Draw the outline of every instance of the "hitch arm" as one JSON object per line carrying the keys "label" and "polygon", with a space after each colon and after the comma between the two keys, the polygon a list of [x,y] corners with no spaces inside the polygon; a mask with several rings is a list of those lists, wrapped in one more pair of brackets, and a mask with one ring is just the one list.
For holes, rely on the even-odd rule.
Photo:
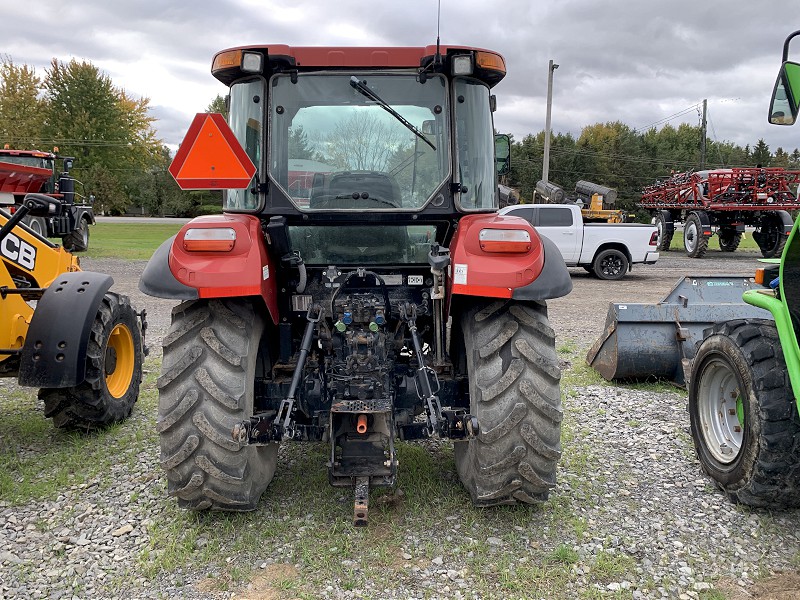
{"label": "hitch arm", "polygon": [[[415,375],[418,396],[425,401],[427,411],[429,434],[441,434],[442,418],[442,410],[439,399],[436,394],[439,390],[438,378],[435,371],[426,366],[423,357],[421,344],[416,325],[416,309],[415,305],[407,303],[400,306],[401,317],[408,325],[419,366]],[[436,385],[435,391],[430,378],[432,374]]]}
{"label": "hitch arm", "polygon": [[314,332],[323,314],[323,308],[317,304],[313,304],[309,307],[306,318],[308,322],[305,329],[297,362],[288,393],[286,398],[282,400],[274,422],[276,427],[279,428],[277,439],[281,439],[285,433],[289,438],[293,437],[293,413],[296,394],[303,376],[304,367],[313,342]]}

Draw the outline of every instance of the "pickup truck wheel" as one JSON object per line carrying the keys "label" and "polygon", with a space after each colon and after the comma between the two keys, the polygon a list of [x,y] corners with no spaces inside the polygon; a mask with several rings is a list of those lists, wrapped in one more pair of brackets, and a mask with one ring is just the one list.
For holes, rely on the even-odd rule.
{"label": "pickup truck wheel", "polygon": [[655,218],[655,223],[658,234],[657,250],[665,252],[669,251],[675,230],[672,231],[668,228],[666,219],[663,213],[668,211],[658,212]]}
{"label": "pickup truck wheel", "polygon": [[254,386],[262,333],[265,326],[264,316],[252,302],[240,299],[188,301],[173,309],[172,324],[164,340],[162,373],[158,381],[159,405],[156,427],[160,437],[161,463],[167,474],[169,495],[178,497],[179,506],[193,510],[209,509],[239,511],[254,510],[262,494],[272,479],[276,469],[278,444],[244,445],[232,437],[234,427],[254,415]]}
{"label": "pickup truck wheel", "polygon": [[699,347],[693,363],[689,393],[689,411],[692,436],[702,468],[733,501],[761,507],[800,506],[800,472],[797,468],[797,458],[800,454],[800,422],[793,397],[788,373],[776,327],[772,321],[755,319],[718,323]]}
{"label": "pickup truck wheel", "polygon": [[725,228],[726,229],[721,228],[718,233],[718,238],[720,250],[724,252],[734,252],[738,247],[742,238],[742,234],[738,233],[734,230]]}
{"label": "pickup truck wheel", "polygon": [[622,278],[627,273],[629,266],[629,262],[627,256],[621,251],[617,249],[611,248],[602,251],[596,256],[592,266],[594,274],[599,278],[605,280],[617,280]]}
{"label": "pickup truck wheel", "polygon": [[142,378],[143,340],[137,316],[127,297],[110,292],[105,294],[92,325],[87,348],[85,380],[73,388],[41,388],[38,396],[44,403],[44,414],[59,428],[90,430],[98,429],[123,420],[129,416],[137,399]]}
{"label": "pickup truck wheel", "polygon": [[686,221],[684,229],[684,246],[689,257],[694,258],[701,258],[706,254],[708,243],[708,238],[702,235],[702,226],[699,218],[696,214],[691,214]]}
{"label": "pickup truck wheel", "polygon": [[556,481],[556,466],[561,454],[560,436],[563,413],[559,388],[561,375],[555,348],[555,333],[548,323],[546,303],[493,302],[478,304],[460,319],[469,378],[470,411],[478,420],[480,432],[476,439],[454,442],[455,460],[459,477],[476,506],[544,502]]}
{"label": "pickup truck wheel", "polygon": [[87,250],[89,246],[89,239],[90,235],[88,222],[84,219],[81,218],[76,228],[69,234],[63,237],[62,240],[63,247],[70,252],[83,251]]}

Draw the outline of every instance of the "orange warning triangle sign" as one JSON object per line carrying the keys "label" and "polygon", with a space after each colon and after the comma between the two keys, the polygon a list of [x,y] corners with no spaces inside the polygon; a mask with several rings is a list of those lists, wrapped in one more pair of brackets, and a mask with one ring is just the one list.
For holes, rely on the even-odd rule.
{"label": "orange warning triangle sign", "polygon": [[257,169],[222,116],[214,113],[197,113],[177,153],[168,169],[182,190],[241,189],[248,187]]}

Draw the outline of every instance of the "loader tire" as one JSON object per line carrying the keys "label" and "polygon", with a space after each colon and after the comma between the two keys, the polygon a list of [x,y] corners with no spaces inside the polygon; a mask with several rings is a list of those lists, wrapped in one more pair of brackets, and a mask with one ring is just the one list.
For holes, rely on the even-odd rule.
{"label": "loader tire", "polygon": [[91,330],[87,350],[86,374],[83,382],[73,388],[44,388],[39,390],[39,398],[44,401],[46,417],[52,418],[55,427],[74,429],[98,429],[123,420],[129,416],[137,399],[142,378],[143,348],[142,334],[137,316],[127,297],[108,291],[101,302]]}
{"label": "loader tire", "polygon": [[759,507],[783,507],[800,505],[800,423],[776,327],[772,321],[753,319],[718,323],[700,345],[693,363],[689,395],[691,433],[702,468],[728,496],[732,501]]}
{"label": "loader tire", "polygon": [[742,234],[730,229],[720,229],[718,233],[718,238],[720,250],[724,252],[734,252],[738,247],[742,238]]}
{"label": "loader tire", "polygon": [[63,237],[62,240],[63,247],[67,250],[71,252],[86,251],[89,246],[89,240],[90,234],[88,222],[84,219],[81,218],[76,228],[69,234]]}
{"label": "loader tire", "polygon": [[180,506],[192,510],[218,510],[241,511],[254,510],[262,494],[274,476],[277,460],[278,443],[259,446],[242,444],[232,436],[233,427],[253,416],[255,375],[259,352],[259,342],[265,326],[264,316],[251,301],[240,299],[186,301],[173,309],[171,326],[163,343],[162,373],[158,381],[159,403],[157,422],[161,451],[160,460],[168,479],[168,494],[177,497]]}
{"label": "loader tire", "polygon": [[499,302],[481,304],[467,311],[461,322],[469,379],[470,411],[478,420],[480,432],[476,438],[455,443],[455,460],[459,477],[476,506],[544,502],[556,482],[556,466],[561,454],[560,435],[563,412],[560,396],[560,371],[556,354],[554,330],[548,324],[547,309],[545,302]]}
{"label": "loader tire", "polygon": [[684,246],[688,256],[692,258],[702,258],[706,253],[708,245],[708,238],[702,234],[702,226],[699,218],[694,214],[690,214],[686,221],[684,229]]}

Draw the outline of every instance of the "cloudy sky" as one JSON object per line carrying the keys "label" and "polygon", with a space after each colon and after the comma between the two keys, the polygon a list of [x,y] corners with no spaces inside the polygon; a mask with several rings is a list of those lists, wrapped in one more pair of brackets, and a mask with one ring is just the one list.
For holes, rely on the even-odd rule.
{"label": "cloudy sky", "polygon": [[[769,126],[766,119],[769,98],[780,63],[783,41],[790,32],[800,28],[800,6],[796,0],[767,0],[758,3],[741,0],[514,0],[441,0],[441,43],[471,45],[500,51],[506,59],[508,75],[497,88],[496,128],[519,138],[544,129],[548,59],[560,64],[554,75],[552,130],[578,136],[585,125],[618,120],[638,129],[661,123],[699,123],[698,109],[703,99],[708,99],[709,135],[712,139],[752,145],[763,137],[772,150],[800,148],[800,128]],[[210,60],[216,51],[237,45],[280,43],[292,45],[422,46],[434,43],[437,32],[437,0],[295,0],[291,2],[267,0],[127,0],[39,0],[32,2],[0,0],[0,51],[16,63],[35,66],[42,74],[52,58],[90,60],[130,94],[149,98],[160,137],[171,146],[180,142],[195,112],[202,112],[224,87],[210,76]],[[796,39],[792,56],[800,61],[800,38]]]}

